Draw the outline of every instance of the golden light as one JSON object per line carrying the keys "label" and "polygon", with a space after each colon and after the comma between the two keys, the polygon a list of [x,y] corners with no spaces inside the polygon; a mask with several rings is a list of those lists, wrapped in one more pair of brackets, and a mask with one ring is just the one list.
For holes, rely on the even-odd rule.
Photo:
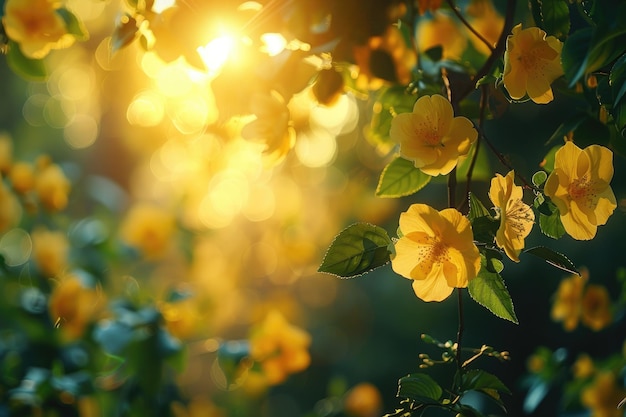
{"label": "golden light", "polygon": [[98,122],[95,118],[88,114],[76,114],[67,124],[64,129],[64,139],[72,148],[79,149],[88,147],[95,143],[100,131]]}
{"label": "golden light", "polygon": [[226,34],[214,39],[204,46],[197,47],[197,50],[208,69],[210,73],[214,73],[221,69],[235,49],[236,39],[231,35]]}
{"label": "golden light", "polygon": [[168,97],[180,97],[185,95],[192,91],[194,87],[193,83],[188,76],[185,65],[180,60],[162,67],[155,80],[159,92]]}
{"label": "golden light", "polygon": [[30,257],[32,250],[32,241],[30,235],[24,230],[20,228],[15,228],[3,235],[0,241],[0,254],[4,257],[6,265],[11,266],[18,266],[27,262]]}
{"label": "golden light", "polygon": [[305,166],[313,168],[326,166],[333,161],[336,153],[337,147],[335,136],[326,130],[320,129],[298,133],[298,139],[295,146],[295,152],[300,162]]}
{"label": "golden light", "polygon": [[358,120],[358,109],[355,97],[343,94],[333,106],[316,106],[311,109],[310,118],[310,122],[312,126],[323,128],[336,135],[348,133],[356,128]]}
{"label": "golden light", "polygon": [[162,13],[165,10],[172,7],[176,5],[176,0],[155,0],[152,7],[152,11],[158,14]]}
{"label": "golden light", "polygon": [[266,53],[270,56],[275,56],[281,53],[285,49],[287,45],[287,41],[284,36],[279,33],[266,33],[262,34],[260,38],[263,43],[262,51]]}
{"label": "golden light", "polygon": [[164,101],[159,94],[149,91],[145,91],[136,95],[133,100],[129,105],[127,109],[126,115],[128,122],[132,125],[143,126],[145,127],[158,125],[162,121],[165,112],[164,105]]}

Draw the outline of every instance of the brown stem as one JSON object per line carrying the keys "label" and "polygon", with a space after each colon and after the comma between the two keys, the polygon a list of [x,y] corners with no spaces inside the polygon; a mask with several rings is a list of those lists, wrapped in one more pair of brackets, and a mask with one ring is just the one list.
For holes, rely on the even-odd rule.
{"label": "brown stem", "polygon": [[[491,142],[484,134],[481,129],[479,135],[482,139],[488,146],[496,157],[497,157],[501,164],[505,166],[509,170],[515,170],[503,154],[499,152]],[[541,190],[530,182],[523,176],[516,172],[515,175],[522,183],[523,187],[534,191],[535,192],[541,192]]]}
{"label": "brown stem", "polygon": [[491,52],[493,52],[495,48],[486,38],[475,29],[457,8],[453,0],[447,0],[448,4],[457,17],[467,28],[471,33],[478,37],[480,41],[488,47]]}
{"label": "brown stem", "polygon": [[490,71],[497,59],[501,57],[505,51],[507,38],[513,26],[513,22],[516,6],[516,0],[508,0],[503,29],[497,42],[491,53],[481,68],[477,72],[472,79],[473,83],[467,85],[469,86],[458,95],[460,101],[475,90],[475,86],[476,82],[485,76]]}
{"label": "brown stem", "polygon": [[456,176],[456,166],[448,175],[448,181],[447,185],[448,189],[448,207],[452,208],[456,208],[455,198],[457,181]]}
{"label": "brown stem", "polygon": [[462,338],[464,331],[464,318],[463,297],[463,293],[461,288],[457,288],[458,310],[458,326],[456,346],[456,360],[459,372],[462,372],[463,364],[461,354],[462,349],[461,348]]}

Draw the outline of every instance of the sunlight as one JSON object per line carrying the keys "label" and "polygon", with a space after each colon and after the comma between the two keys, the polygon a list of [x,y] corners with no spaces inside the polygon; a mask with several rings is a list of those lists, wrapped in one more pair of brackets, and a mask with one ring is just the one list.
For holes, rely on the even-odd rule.
{"label": "sunlight", "polygon": [[287,46],[287,42],[283,35],[279,33],[266,33],[261,36],[261,40],[264,44],[261,50],[266,53],[270,56],[275,56],[281,53]]}
{"label": "sunlight", "polygon": [[135,96],[132,102],[128,106],[126,114],[127,120],[132,125],[144,126],[145,127],[158,125],[162,121],[165,112],[163,99],[157,94],[150,91],[143,91]]}
{"label": "sunlight", "polygon": [[204,46],[197,47],[197,50],[208,69],[210,73],[216,73],[222,68],[234,50],[236,45],[236,39],[231,35],[226,34],[214,39]]}
{"label": "sunlight", "polygon": [[165,10],[176,5],[176,0],[155,0],[153,5],[152,7],[152,11],[158,14],[162,13]]}

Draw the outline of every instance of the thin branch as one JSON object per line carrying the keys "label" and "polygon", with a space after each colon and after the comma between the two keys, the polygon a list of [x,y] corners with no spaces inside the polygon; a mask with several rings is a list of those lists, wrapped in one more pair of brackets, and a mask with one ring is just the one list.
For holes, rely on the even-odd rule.
{"label": "thin branch", "polygon": [[[476,164],[479,152],[482,135],[479,133],[476,143],[475,150],[470,163],[466,177],[466,190],[465,195],[466,197],[459,208],[462,213],[469,203],[467,198],[471,190],[471,184],[473,172]],[[481,93],[480,110],[478,124],[478,131],[482,133],[488,102],[488,85],[481,85]]]}
{"label": "thin branch", "polygon": [[[497,157],[501,164],[505,166],[509,171],[514,169],[505,156],[496,149],[495,147],[484,134],[481,129],[479,135],[484,141],[488,146],[496,157]],[[516,172],[515,175],[522,183],[523,187],[531,190],[535,192],[541,192],[541,190],[530,182],[523,176]]]}
{"label": "thin branch", "polygon": [[513,22],[516,6],[516,0],[508,0],[507,3],[504,26],[497,43],[495,47],[481,68],[480,68],[472,79],[473,83],[470,83],[466,89],[459,94],[459,101],[460,101],[475,90],[475,83],[489,73],[495,63],[504,53],[506,46],[506,41],[509,33],[510,33],[513,26]]}
{"label": "thin branch", "polygon": [[463,293],[461,288],[457,288],[458,308],[458,326],[456,346],[456,360],[459,371],[461,372],[463,368],[463,364],[461,354],[462,349],[461,348],[462,338],[464,331],[464,318],[463,297]]}
{"label": "thin branch", "polygon": [[471,33],[478,37],[480,41],[488,47],[491,52],[493,52],[495,48],[484,36],[475,29],[457,8],[453,0],[447,0],[447,2],[450,7],[459,20],[464,24]]}
{"label": "thin branch", "polygon": [[457,170],[456,167],[448,174],[448,181],[447,185],[448,189],[448,207],[452,208],[456,207],[455,199],[457,182],[456,175]]}

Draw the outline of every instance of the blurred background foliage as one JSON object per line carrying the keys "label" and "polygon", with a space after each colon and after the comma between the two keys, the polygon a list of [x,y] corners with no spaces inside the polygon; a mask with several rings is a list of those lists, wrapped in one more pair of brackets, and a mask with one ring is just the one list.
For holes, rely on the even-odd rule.
{"label": "blurred background foliage", "polygon": [[[380,173],[396,152],[387,134],[393,114],[410,111],[417,95],[439,93],[442,67],[463,87],[489,54],[443,2],[345,1],[248,2],[187,0],[178,2],[69,0],[63,3],[65,22],[76,43],[38,58],[27,57],[3,31],[6,55],[0,68],[0,169],[3,181],[0,199],[0,416],[376,416],[395,410],[398,378],[419,369],[419,353],[442,354],[420,338],[424,333],[443,341],[455,338],[457,319],[455,300],[427,304],[415,298],[407,282],[384,267],[358,279],[342,280],[316,272],[326,249],[338,231],[358,220],[396,231],[399,212],[414,201],[445,208],[446,183],[436,178],[418,194],[397,199],[377,198],[375,192]],[[586,283],[608,289],[610,318],[595,327],[583,318],[564,327],[555,311],[561,281],[570,275],[534,258],[506,264],[505,278],[520,324],[499,320],[477,303],[466,302],[466,345],[509,351],[510,361],[479,358],[481,368],[497,375],[513,394],[502,396],[509,415],[623,415],[621,410],[599,414],[602,392],[624,397],[626,275],[624,253],[626,176],[621,132],[605,124],[607,116],[623,127],[619,105],[601,110],[595,97],[607,74],[606,66],[620,57],[611,53],[604,63],[577,81],[577,91],[563,78],[554,83],[555,99],[551,104],[513,103],[492,83],[485,133],[514,168],[529,179],[563,137],[573,131],[578,144],[610,144],[615,151],[613,189],[620,206],[592,243],[563,238],[557,242],[537,232],[528,237],[527,246],[553,246],[586,271]],[[494,44],[503,28],[507,1],[456,1],[470,23]],[[506,173],[498,158],[483,146],[473,177],[472,192],[485,202],[492,173]],[[568,8],[572,28],[584,26],[584,2],[552,2]],[[513,21],[539,24],[527,2],[518,2]],[[478,101],[472,96],[460,105],[465,116],[478,118]],[[477,395],[471,403],[486,414],[502,414]],[[607,14],[605,24],[622,36],[624,20]],[[450,377],[453,368],[434,367],[432,377]],[[601,372],[618,369],[612,381]]]}

